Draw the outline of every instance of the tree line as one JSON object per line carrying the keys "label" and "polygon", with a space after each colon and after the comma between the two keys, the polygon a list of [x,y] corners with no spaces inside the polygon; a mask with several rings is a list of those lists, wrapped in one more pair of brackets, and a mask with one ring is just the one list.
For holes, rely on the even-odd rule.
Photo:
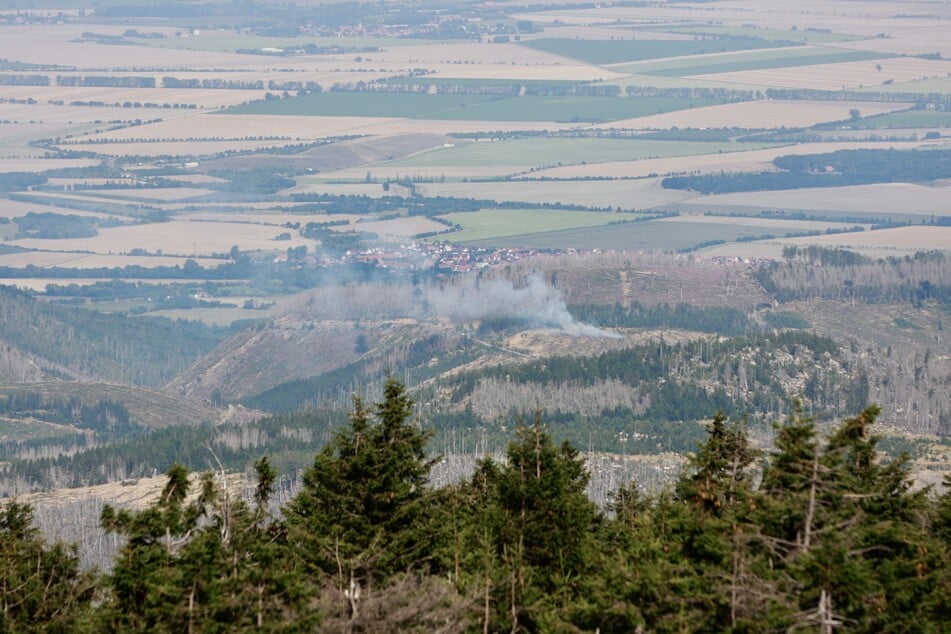
{"label": "tree line", "polygon": [[517,429],[503,461],[485,457],[463,480],[435,489],[428,481],[435,461],[424,452],[428,434],[413,422],[413,404],[400,383],[391,379],[375,406],[355,400],[349,422],[317,454],[303,476],[303,488],[276,512],[270,498],[278,475],[266,457],[254,463],[255,485],[247,497],[234,494],[212,472],[191,480],[185,468],[173,465],[160,498],[142,511],[104,507],[99,522],[123,544],[110,571],[82,570],[71,547],[47,543],[32,525],[31,507],[12,500],[0,509],[0,627],[5,631],[331,632],[766,631],[942,631],[951,617],[951,494],[911,489],[907,458],[881,461],[872,428],[879,411],[872,405],[821,437],[813,421],[796,411],[776,427],[776,445],[765,454],[751,446],[743,424],[717,414],[672,487],[646,493],[633,482],[616,490],[607,508],[599,508],[584,494],[589,477],[578,452],[568,443],[557,445],[540,420]]}

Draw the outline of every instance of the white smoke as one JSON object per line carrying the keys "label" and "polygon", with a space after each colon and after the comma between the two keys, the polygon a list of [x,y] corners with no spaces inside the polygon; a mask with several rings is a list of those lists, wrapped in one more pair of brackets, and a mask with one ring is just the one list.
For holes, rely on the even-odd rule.
{"label": "white smoke", "polygon": [[618,337],[618,335],[578,321],[570,314],[564,300],[556,289],[548,285],[539,276],[531,276],[524,287],[517,287],[509,280],[499,279],[481,283],[471,278],[443,288],[431,288],[426,297],[429,312],[434,315],[445,317],[461,322],[474,321],[492,317],[513,317],[536,327],[549,327],[558,329],[572,336],[599,337]]}

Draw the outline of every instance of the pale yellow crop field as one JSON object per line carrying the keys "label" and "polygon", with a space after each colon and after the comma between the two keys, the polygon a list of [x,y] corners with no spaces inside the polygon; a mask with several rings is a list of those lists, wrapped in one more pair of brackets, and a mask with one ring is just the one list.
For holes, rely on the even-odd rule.
{"label": "pale yellow crop field", "polygon": [[[107,267],[121,267],[135,265],[149,268],[161,266],[183,266],[188,259],[193,259],[204,268],[213,268],[219,266],[229,260],[196,257],[192,258],[173,256],[134,256],[119,254],[97,254],[62,251],[27,251],[0,255],[0,266],[21,267],[32,265],[42,268],[61,267],[80,269],[90,269]],[[58,246],[59,241],[44,241],[49,245]]]}
{"label": "pale yellow crop field", "polygon": [[58,65],[67,60],[69,64],[82,70],[110,68],[147,70],[152,69],[200,68],[247,69],[273,66],[274,60],[261,56],[159,48],[139,46],[119,46],[89,42],[71,42],[83,32],[90,29],[88,25],[0,25],[0,58],[15,59],[22,62],[45,65]]}
{"label": "pale yellow crop field", "polygon": [[748,192],[695,197],[688,202],[695,205],[724,206],[741,206],[765,209],[815,210],[870,212],[890,215],[913,214],[929,214],[948,215],[951,196],[951,186],[935,187],[905,183],[892,183],[829,188],[811,188],[795,190]]}
{"label": "pale yellow crop field", "polygon": [[531,174],[529,178],[583,178],[587,177],[640,178],[652,175],[665,175],[695,172],[735,172],[774,169],[771,162],[778,156],[815,154],[854,149],[911,149],[928,146],[934,142],[918,141],[901,142],[858,141],[854,142],[806,143],[780,147],[743,151],[743,144],[737,144],[737,151],[720,154],[712,154],[631,161],[611,162],[567,166],[538,171]]}
{"label": "pale yellow crop field", "polygon": [[[272,227],[240,223],[185,221],[179,220],[161,223],[100,229],[97,236],[86,238],[74,238],[57,240],[23,239],[9,242],[27,248],[55,248],[71,251],[88,251],[101,254],[124,254],[135,248],[141,248],[151,252],[159,250],[170,255],[197,256],[228,252],[234,244],[244,250],[283,251],[290,247],[311,246],[315,242],[298,237],[295,231]],[[292,236],[290,240],[274,240],[277,236],[286,231]]]}
{"label": "pale yellow crop field", "polygon": [[31,212],[38,213],[55,213],[67,215],[124,220],[123,218],[114,216],[110,214],[90,211],[69,209],[65,207],[60,207],[0,198],[0,217],[11,218],[19,217]]}
{"label": "pale yellow crop field", "polygon": [[848,102],[784,100],[760,100],[695,108],[613,122],[596,126],[601,128],[638,129],[705,128],[741,127],[748,128],[808,127],[822,122],[848,120],[852,109],[858,109],[862,116],[878,115],[908,108],[914,104],[870,102]]}
{"label": "pale yellow crop field", "polygon": [[847,47],[857,49],[889,54],[906,55],[916,55],[940,53],[945,60],[951,58],[951,20],[946,20],[915,21],[910,24],[895,21],[886,29],[882,31],[888,33],[889,37],[885,38],[871,38],[866,40],[849,42]]}
{"label": "pale yellow crop field", "polygon": [[10,158],[3,156],[2,150],[0,150],[0,172],[39,172],[47,170],[66,168],[78,168],[95,166],[99,164],[99,161],[94,159],[57,159],[35,158]]}
{"label": "pale yellow crop field", "polygon": [[420,233],[446,230],[447,226],[424,217],[415,216],[389,220],[379,221],[362,222],[345,226],[339,226],[331,227],[332,230],[341,231],[365,231],[375,233],[381,236],[404,238],[411,237]]}
{"label": "pale yellow crop field", "polygon": [[951,73],[951,61],[922,59],[911,57],[894,58],[804,66],[731,72],[695,76],[695,78],[776,88],[838,90],[880,85],[889,79],[897,83],[917,80],[944,77]]}
{"label": "pale yellow crop field", "polygon": [[850,249],[885,256],[897,251],[904,253],[909,251],[930,250],[951,251],[951,227],[923,226],[921,225],[871,231],[820,236],[783,240],[784,243],[800,245],[815,244],[827,247]]}

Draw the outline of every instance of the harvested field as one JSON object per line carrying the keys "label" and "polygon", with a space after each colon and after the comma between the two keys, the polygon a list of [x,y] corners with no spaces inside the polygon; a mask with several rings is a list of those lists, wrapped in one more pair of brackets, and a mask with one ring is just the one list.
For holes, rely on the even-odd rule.
{"label": "harvested field", "polygon": [[450,196],[522,202],[559,203],[598,207],[617,207],[641,210],[677,202],[693,197],[690,192],[662,189],[660,185],[660,178],[650,179],[607,181],[530,181],[449,183],[417,184],[417,191],[426,196]]}
{"label": "harvested field", "polygon": [[910,226],[857,233],[829,235],[783,240],[784,243],[797,245],[816,244],[826,247],[841,248],[876,254],[881,257],[897,253],[902,254],[912,251],[929,250],[951,251],[951,227],[919,226]]}
{"label": "harvested field", "polygon": [[850,48],[889,54],[904,55],[918,55],[940,53],[945,60],[951,58],[951,25],[935,20],[931,20],[925,25],[920,24],[902,25],[893,23],[887,28],[890,38],[871,38],[866,40],[849,42]]}
{"label": "harvested field", "polygon": [[122,219],[110,214],[59,207],[42,204],[7,199],[3,199],[0,203],[0,217],[12,218],[24,215],[30,212],[38,213],[45,212],[49,212],[70,215],[101,218]]}
{"label": "harvested field", "polygon": [[111,254],[96,254],[61,251],[48,251],[36,250],[0,255],[0,266],[19,268],[31,265],[42,268],[59,267],[78,269],[109,268],[113,267],[140,266],[148,268],[163,266],[183,266],[188,259],[192,259],[205,268],[214,268],[229,261],[221,259],[201,258],[189,258],[182,256],[135,256]]}
{"label": "harvested field", "polygon": [[138,46],[119,46],[88,42],[71,42],[89,26],[77,25],[0,25],[0,58],[16,59],[22,62],[44,65],[57,65],[68,59],[71,65],[81,69],[116,68],[118,62],[125,69],[147,70],[220,68],[224,69],[266,67],[273,65],[273,60],[260,56],[178,50]]}
{"label": "harvested field", "polygon": [[738,206],[774,210],[818,210],[874,213],[899,218],[904,214],[932,214],[945,215],[949,213],[948,202],[951,197],[951,186],[935,187],[904,183],[894,183],[830,188],[812,188],[792,190],[749,192],[696,197],[688,201],[693,205],[713,207]]}
{"label": "harvested field", "polygon": [[3,150],[0,148],[0,172],[39,172],[54,169],[91,167],[99,164],[99,161],[94,159],[57,159],[35,158],[9,158],[2,156]]}
{"label": "harvested field", "polygon": [[741,123],[744,128],[807,127],[823,122],[849,120],[851,109],[858,109],[863,117],[887,113],[908,108],[913,104],[869,102],[836,102],[760,100],[711,106],[678,111],[603,124],[596,127],[640,129],[701,128],[729,128]]}
{"label": "harvested field", "polygon": [[[150,252],[160,251],[172,255],[194,256],[228,252],[236,244],[243,250],[284,251],[288,248],[313,245],[313,241],[299,238],[294,231],[290,231],[290,240],[275,240],[276,236],[285,232],[280,228],[238,223],[219,223],[178,220],[144,226],[131,226],[100,229],[98,235],[93,237],[55,240],[55,246],[60,249],[74,251],[88,251],[101,254],[124,254],[135,248],[145,249]],[[24,239],[9,243],[29,248],[50,248],[52,240]]]}
{"label": "harvested field", "polygon": [[695,76],[695,78],[776,88],[835,90],[881,85],[888,79],[897,83],[916,80],[946,77],[951,70],[951,61],[932,60],[910,57],[893,58],[786,68],[731,72]]}

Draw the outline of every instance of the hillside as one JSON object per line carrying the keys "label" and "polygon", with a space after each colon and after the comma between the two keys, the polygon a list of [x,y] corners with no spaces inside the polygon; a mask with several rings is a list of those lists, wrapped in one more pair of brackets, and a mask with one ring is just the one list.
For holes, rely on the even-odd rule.
{"label": "hillside", "polygon": [[[865,302],[837,291],[808,290],[821,275],[833,281],[851,275],[861,280],[860,271],[840,271],[830,251],[824,266],[805,260],[788,263],[790,272],[674,256],[601,254],[543,257],[442,284],[379,283],[319,288],[284,301],[273,319],[235,335],[166,386],[166,390],[228,401],[276,412],[329,401],[344,406],[347,394],[360,391],[371,394],[388,371],[397,372],[434,412],[471,411],[486,421],[539,407],[587,418],[618,406],[653,419],[668,419],[649,407],[660,396],[635,381],[619,382],[617,374],[591,375],[586,386],[556,378],[542,386],[538,367],[550,366],[553,359],[579,357],[593,360],[610,352],[677,357],[651,375],[651,381],[688,384],[709,394],[730,394],[727,401],[696,401],[739,414],[754,410],[763,418],[781,417],[793,399],[800,399],[815,414],[832,417],[870,400],[889,404],[886,423],[925,434],[951,428],[951,414],[941,387],[951,374],[948,351],[940,334],[946,306],[901,290],[918,283],[904,271],[891,277],[880,273],[881,292],[865,286]],[[820,334],[822,353],[801,354],[764,336],[773,331],[798,331]],[[936,259],[916,268],[940,280],[949,263]],[[458,393],[459,377],[468,377],[468,392]],[[534,361],[536,370],[511,370]],[[508,375],[505,387],[492,377]]]}
{"label": "hillside", "polygon": [[154,386],[160,384],[195,361],[199,356],[213,348],[226,334],[227,330],[211,328],[195,322],[136,318],[100,313],[76,307],[58,305],[39,301],[22,292],[0,285],[0,380],[55,378],[110,381],[135,385]]}

